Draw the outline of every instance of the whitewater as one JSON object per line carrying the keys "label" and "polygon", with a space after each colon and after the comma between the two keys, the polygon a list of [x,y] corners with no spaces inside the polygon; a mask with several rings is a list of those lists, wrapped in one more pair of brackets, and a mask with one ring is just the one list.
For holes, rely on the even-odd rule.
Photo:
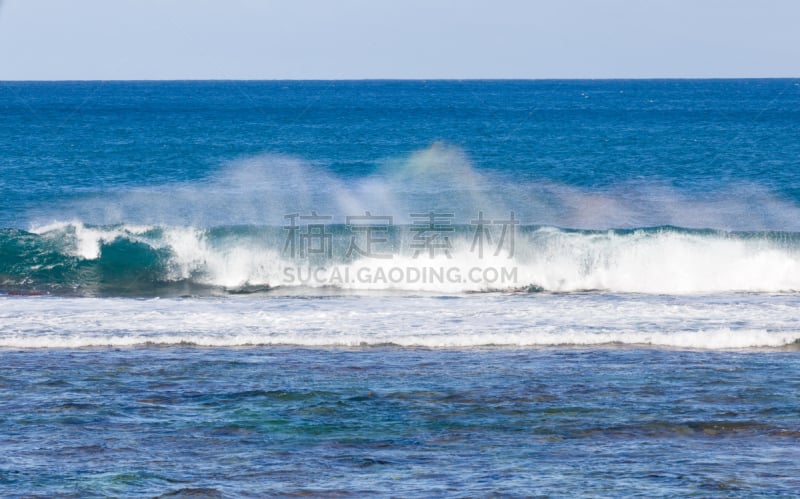
{"label": "whitewater", "polygon": [[558,294],[540,293],[533,297],[523,294],[458,295],[389,293],[346,296],[304,293],[300,296],[251,296],[161,299],[17,297],[0,297],[0,320],[3,324],[0,348],[60,348],[186,345],[226,347],[291,345],[309,347],[370,347],[391,345],[407,347],[440,348],[577,346],[586,347],[611,347],[615,346],[698,349],[800,348],[800,317],[794,295],[739,294],[710,296],[606,295],[602,300],[590,293]]}
{"label": "whitewater", "polygon": [[[290,257],[285,250],[287,232],[279,227],[229,227],[211,228],[155,226],[87,226],[77,221],[35,228],[30,231],[0,231],[3,252],[2,285],[20,292],[111,294],[127,285],[129,294],[149,295],[170,287],[179,290],[194,285],[198,290],[229,292],[294,287],[335,287],[344,290],[389,290],[457,292],[520,290],[560,292],[592,291],[663,294],[690,294],[724,292],[792,292],[800,290],[800,234],[781,232],[740,232],[682,229],[674,227],[595,231],[567,230],[551,227],[517,227],[513,255],[507,251],[478,254],[474,247],[474,229],[453,226],[451,252],[430,257],[405,250],[381,259],[355,255],[314,261]],[[414,239],[413,226],[396,226],[393,231],[397,247],[403,249]],[[343,246],[355,236],[346,228],[333,226],[331,241]],[[442,269],[429,277],[430,269]]]}

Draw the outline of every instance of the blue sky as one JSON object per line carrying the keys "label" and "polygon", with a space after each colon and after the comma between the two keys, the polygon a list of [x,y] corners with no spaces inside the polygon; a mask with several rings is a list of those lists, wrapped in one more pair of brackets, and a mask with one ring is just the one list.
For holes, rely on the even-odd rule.
{"label": "blue sky", "polygon": [[800,0],[491,0],[217,0],[0,0],[0,79],[327,79],[394,78],[624,78],[669,77],[800,77]]}

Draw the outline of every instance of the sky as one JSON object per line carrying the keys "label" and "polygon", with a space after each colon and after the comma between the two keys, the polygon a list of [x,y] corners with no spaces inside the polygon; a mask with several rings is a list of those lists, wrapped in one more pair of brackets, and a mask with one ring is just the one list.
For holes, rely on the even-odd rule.
{"label": "sky", "polygon": [[316,79],[619,78],[800,77],[800,0],[283,0],[0,0],[0,80],[215,79]]}

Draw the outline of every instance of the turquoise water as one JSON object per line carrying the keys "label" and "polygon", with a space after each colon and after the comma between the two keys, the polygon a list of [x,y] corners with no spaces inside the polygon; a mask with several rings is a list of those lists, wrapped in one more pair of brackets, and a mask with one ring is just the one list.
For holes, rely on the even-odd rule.
{"label": "turquoise water", "polygon": [[469,496],[503,495],[794,496],[800,489],[797,477],[800,250],[800,82],[796,80],[667,80],[659,81],[159,82],[0,82],[0,494],[11,497],[312,495]]}
{"label": "turquoise water", "polygon": [[580,494],[598,495],[791,496],[797,492],[798,386],[798,359],[795,353],[752,353],[684,352],[617,348],[428,350],[379,347],[368,349],[241,348],[225,349],[172,347],[4,352],[3,359],[4,450],[2,485],[5,496],[37,491],[46,496],[148,496],[190,488],[235,495],[374,495],[485,496],[494,493],[514,496]]}

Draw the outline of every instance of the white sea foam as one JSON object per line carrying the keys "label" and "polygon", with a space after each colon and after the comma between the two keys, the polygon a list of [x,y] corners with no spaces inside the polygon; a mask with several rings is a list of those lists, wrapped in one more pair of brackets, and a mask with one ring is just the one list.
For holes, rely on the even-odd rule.
{"label": "white sea foam", "polygon": [[[321,287],[330,286],[353,290],[393,290],[444,292],[507,290],[535,287],[548,291],[569,292],[587,290],[663,294],[687,294],[725,292],[800,292],[800,248],[797,241],[783,241],[767,236],[669,230],[640,230],[628,232],[578,232],[546,227],[517,235],[513,258],[508,258],[506,249],[496,256],[490,251],[481,257],[471,249],[471,239],[465,235],[454,237],[452,259],[439,254],[433,259],[401,251],[390,259],[361,258],[354,260],[332,259],[312,264],[307,260],[291,260],[283,255],[283,239],[276,241],[252,234],[211,237],[206,230],[186,227],[129,226],[87,227],[79,221],[34,228],[35,232],[47,237],[64,239],[68,253],[87,260],[100,258],[102,246],[122,237],[169,253],[168,272],[161,278],[166,281],[193,279],[200,283],[232,289],[248,286],[290,287],[295,286]],[[438,279],[414,279],[409,275],[430,270],[444,274]],[[339,279],[329,279],[333,272],[339,273]],[[307,278],[298,278],[303,271]]]}
{"label": "white sea foam", "polygon": [[572,291],[586,289],[628,292],[681,294],[736,291],[771,292],[800,290],[800,253],[796,248],[779,245],[764,238],[743,239],[722,234],[705,234],[668,231],[640,231],[624,234],[610,232],[589,234],[544,229],[533,235],[533,241],[520,247],[520,279],[552,291]]}
{"label": "white sea foam", "polygon": [[267,297],[139,300],[125,299],[0,297],[0,348],[68,348],[92,346],[127,346],[149,344],[177,345],[182,343],[209,346],[282,345],[313,346],[355,346],[391,344],[411,347],[458,348],[494,345],[516,347],[566,345],[591,346],[612,344],[695,349],[739,349],[788,346],[800,340],[797,311],[800,300],[796,295],[731,295],[711,297],[667,297],[643,295],[601,295],[597,294],[545,295],[499,294],[442,298],[427,296],[342,296],[312,299]]}

